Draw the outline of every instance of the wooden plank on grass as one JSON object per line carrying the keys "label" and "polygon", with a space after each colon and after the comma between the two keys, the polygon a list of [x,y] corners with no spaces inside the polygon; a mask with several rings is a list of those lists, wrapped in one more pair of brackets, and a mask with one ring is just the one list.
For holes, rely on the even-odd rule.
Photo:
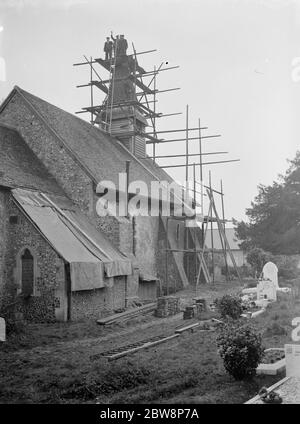
{"label": "wooden plank on grass", "polygon": [[194,328],[199,326],[200,325],[199,321],[198,323],[196,323],[180,328],[176,330],[175,329],[175,333],[181,334],[182,333],[186,331],[191,330]]}
{"label": "wooden plank on grass", "polygon": [[176,334],[169,336],[153,342],[147,342],[144,344],[140,346],[130,349],[124,351],[113,355],[107,356],[103,356],[109,360],[110,361],[115,360],[127,355],[132,354],[140,350],[152,347],[160,344],[173,339],[180,336],[180,334]]}
{"label": "wooden plank on grass", "polygon": [[155,309],[156,307],[156,302],[144,305],[140,307],[134,308],[121,313],[114,314],[98,320],[97,319],[97,323],[101,325],[105,325],[111,322],[116,321],[124,317],[128,317],[131,315],[137,315],[141,313],[145,313],[149,311],[149,312]]}

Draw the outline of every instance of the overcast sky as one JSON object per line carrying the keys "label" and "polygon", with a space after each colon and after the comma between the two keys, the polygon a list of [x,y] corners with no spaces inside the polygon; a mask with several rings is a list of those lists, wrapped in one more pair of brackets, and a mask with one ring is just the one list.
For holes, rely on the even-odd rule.
{"label": "overcast sky", "polygon": [[[165,113],[184,112],[189,103],[190,126],[196,126],[200,116],[202,126],[210,127],[203,134],[222,134],[222,138],[204,142],[204,151],[229,151],[226,155],[207,156],[206,160],[217,159],[224,160],[240,158],[240,162],[205,167],[205,183],[210,168],[214,187],[218,188],[222,177],[224,186],[226,214],[228,218],[244,219],[244,214],[257,192],[257,184],[269,184],[287,169],[287,158],[292,159],[299,148],[300,122],[300,80],[297,71],[300,59],[300,0],[81,0],[0,0],[0,100],[4,99],[12,88],[16,85],[72,113],[89,104],[89,89],[75,87],[88,81],[90,72],[87,67],[73,67],[72,63],[81,62],[84,56],[103,57],[103,42],[110,32],[125,34],[130,48],[133,42],[137,51],[157,49],[155,53],[139,56],[139,63],[148,70],[166,61],[169,66],[180,65],[179,69],[161,73],[158,79],[159,89],[182,87],[179,91],[160,94],[158,110]],[[158,129],[185,128],[185,114],[159,120]],[[185,143],[169,143],[157,147],[157,154],[185,153]],[[184,181],[185,172],[182,167],[168,171],[177,180]],[[184,159],[161,160],[160,164],[183,163]],[[190,142],[190,152],[198,152],[198,141]],[[98,70],[103,78],[107,76],[100,66]],[[104,98],[100,93],[95,99],[100,103]]]}

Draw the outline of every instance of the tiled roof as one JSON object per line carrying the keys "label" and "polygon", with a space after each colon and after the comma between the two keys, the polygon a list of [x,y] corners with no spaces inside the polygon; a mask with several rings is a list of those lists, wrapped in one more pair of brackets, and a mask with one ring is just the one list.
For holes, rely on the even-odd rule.
{"label": "tiled roof", "polygon": [[130,160],[130,181],[137,180],[141,180],[149,183],[153,180],[164,180],[172,183],[173,180],[165,171],[158,166],[150,159],[142,159],[140,160],[133,155],[123,146],[121,142],[105,133],[98,128],[79,118],[17,87],[15,89],[38,113],[42,118],[59,136],[89,172],[97,183],[105,179],[117,183],[118,173],[125,172],[125,162]]}
{"label": "tiled roof", "polygon": [[46,192],[50,192],[56,194],[63,194],[63,192],[53,177],[49,173],[40,160],[35,155],[16,131],[0,124],[0,185],[10,187],[21,187],[42,190]]}

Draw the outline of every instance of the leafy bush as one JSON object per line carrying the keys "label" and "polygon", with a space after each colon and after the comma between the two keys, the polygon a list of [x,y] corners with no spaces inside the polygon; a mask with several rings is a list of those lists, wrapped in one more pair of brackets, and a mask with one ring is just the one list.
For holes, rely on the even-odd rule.
{"label": "leafy bush", "polygon": [[270,253],[266,252],[263,249],[256,247],[249,251],[246,257],[247,261],[251,266],[255,275],[255,276],[259,275],[262,271],[264,265],[269,261],[271,257]]}
{"label": "leafy bush", "polygon": [[299,261],[299,255],[276,255],[271,258],[272,261],[277,265],[278,269],[278,277],[284,280],[294,279],[298,279],[299,282],[300,271],[298,267]]}
{"label": "leafy bush", "polygon": [[226,371],[237,380],[250,379],[255,375],[257,366],[261,361],[264,351],[261,341],[261,335],[257,334],[257,330],[250,326],[249,324],[238,327],[237,325],[229,324],[223,326],[217,338],[217,343],[220,355],[223,360]]}
{"label": "leafy bush", "polygon": [[242,313],[243,312],[242,301],[240,297],[235,295],[224,295],[224,296],[220,298],[215,300],[215,304],[217,309],[221,315],[223,319],[229,318],[227,317],[234,319],[238,319]]}
{"label": "leafy bush", "polygon": [[246,278],[253,277],[253,273],[251,267],[248,265],[245,264],[243,265],[239,268],[240,274],[243,278]]}

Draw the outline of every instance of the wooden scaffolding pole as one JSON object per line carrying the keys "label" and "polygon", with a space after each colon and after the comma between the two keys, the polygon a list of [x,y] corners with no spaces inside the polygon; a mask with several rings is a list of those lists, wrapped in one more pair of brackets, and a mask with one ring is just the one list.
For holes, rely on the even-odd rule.
{"label": "wooden scaffolding pole", "polygon": [[226,243],[227,250],[233,265],[238,278],[241,284],[242,284],[242,280],[240,275],[238,269],[235,259],[231,251],[230,246],[228,240],[224,231],[223,225],[220,219],[215,205],[214,200],[212,193],[208,190],[207,189],[207,193],[210,199],[214,213],[216,217],[218,226],[219,232],[223,238],[225,245]]}
{"label": "wooden scaffolding pole", "polygon": [[[220,185],[221,197],[222,213],[222,217],[224,232],[226,236],[226,227],[225,218],[224,201],[223,184],[221,178]],[[226,281],[229,281],[229,274],[227,256],[227,252],[226,243],[224,246],[225,270],[226,274]]]}
{"label": "wooden scaffolding pole", "polygon": [[[203,273],[207,283],[210,283],[209,271],[208,270],[205,261],[204,252],[205,254],[205,244],[209,223],[208,219],[206,223],[205,221],[205,228],[203,232],[204,233],[203,238],[203,247],[199,262],[199,267],[196,284],[196,293],[197,291],[197,287],[198,287],[201,275],[201,271],[203,270]],[[212,208],[212,203],[210,200],[208,212],[208,216],[212,215],[211,214]]]}
{"label": "wooden scaffolding pole", "polygon": [[[211,236],[211,251],[212,269],[212,282],[215,283],[215,271],[214,267],[215,263],[214,262],[214,246],[213,227],[213,211],[211,210],[210,222]],[[211,176],[211,171],[209,171],[209,187],[210,193],[212,189]]]}

